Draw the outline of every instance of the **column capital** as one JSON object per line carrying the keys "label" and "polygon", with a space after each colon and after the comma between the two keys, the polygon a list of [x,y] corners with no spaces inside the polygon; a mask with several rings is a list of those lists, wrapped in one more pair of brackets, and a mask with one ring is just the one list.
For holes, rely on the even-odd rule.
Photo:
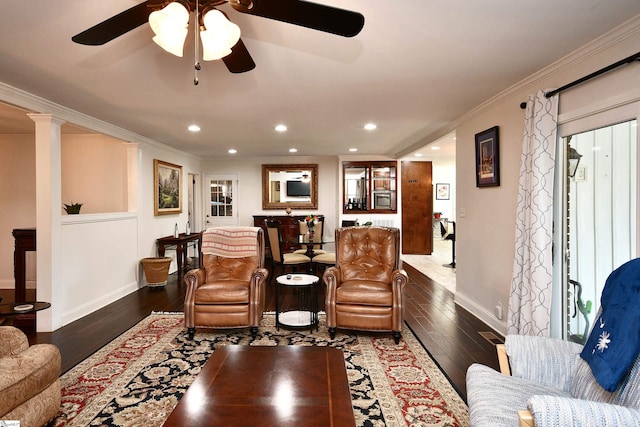
{"label": "column capital", "polygon": [[50,123],[54,124],[61,125],[66,122],[66,121],[52,114],[42,113],[26,113],[34,122],[39,123]]}

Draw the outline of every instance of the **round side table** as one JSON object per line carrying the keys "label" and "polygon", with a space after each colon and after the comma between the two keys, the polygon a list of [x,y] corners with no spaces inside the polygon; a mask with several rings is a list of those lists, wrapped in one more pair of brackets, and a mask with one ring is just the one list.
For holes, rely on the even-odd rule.
{"label": "round side table", "polygon": [[51,304],[47,302],[26,302],[22,303],[10,303],[0,304],[0,325],[8,326],[13,324],[16,317],[23,314],[34,313],[51,307]]}
{"label": "round side table", "polygon": [[[318,304],[318,287],[319,279],[317,276],[309,274],[293,273],[294,274],[282,275],[276,278],[275,298],[276,327],[278,330],[280,326],[297,327],[310,327],[310,331],[313,332],[314,325],[319,331]],[[299,306],[297,310],[292,310],[280,312],[279,289],[296,288],[299,292]]]}

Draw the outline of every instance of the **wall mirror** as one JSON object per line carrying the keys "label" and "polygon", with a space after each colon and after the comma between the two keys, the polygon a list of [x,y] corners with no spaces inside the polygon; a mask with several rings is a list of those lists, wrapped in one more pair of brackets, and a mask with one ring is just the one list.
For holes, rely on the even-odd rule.
{"label": "wall mirror", "polygon": [[266,210],[269,209],[303,208],[310,209],[317,209],[318,181],[318,164],[300,164],[268,165],[262,165],[262,208]]}

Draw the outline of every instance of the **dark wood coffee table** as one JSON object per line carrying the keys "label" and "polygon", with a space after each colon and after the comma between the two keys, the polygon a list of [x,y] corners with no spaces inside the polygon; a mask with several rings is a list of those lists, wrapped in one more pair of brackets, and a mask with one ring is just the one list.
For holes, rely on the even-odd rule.
{"label": "dark wood coffee table", "polygon": [[216,350],[166,421],[165,426],[309,426],[329,427],[354,426],[355,422],[343,352],[337,349],[328,347],[285,346],[228,346]]}

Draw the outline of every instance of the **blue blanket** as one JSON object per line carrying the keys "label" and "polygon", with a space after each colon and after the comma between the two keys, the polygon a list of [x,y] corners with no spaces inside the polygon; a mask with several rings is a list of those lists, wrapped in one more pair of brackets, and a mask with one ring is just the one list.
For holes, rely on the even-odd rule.
{"label": "blue blanket", "polygon": [[605,283],[601,299],[601,314],[596,320],[592,330],[583,350],[581,356],[590,366],[592,372],[598,382],[605,390],[612,392],[616,390],[620,383],[632,366],[640,350],[640,257],[626,263],[611,273]]}

